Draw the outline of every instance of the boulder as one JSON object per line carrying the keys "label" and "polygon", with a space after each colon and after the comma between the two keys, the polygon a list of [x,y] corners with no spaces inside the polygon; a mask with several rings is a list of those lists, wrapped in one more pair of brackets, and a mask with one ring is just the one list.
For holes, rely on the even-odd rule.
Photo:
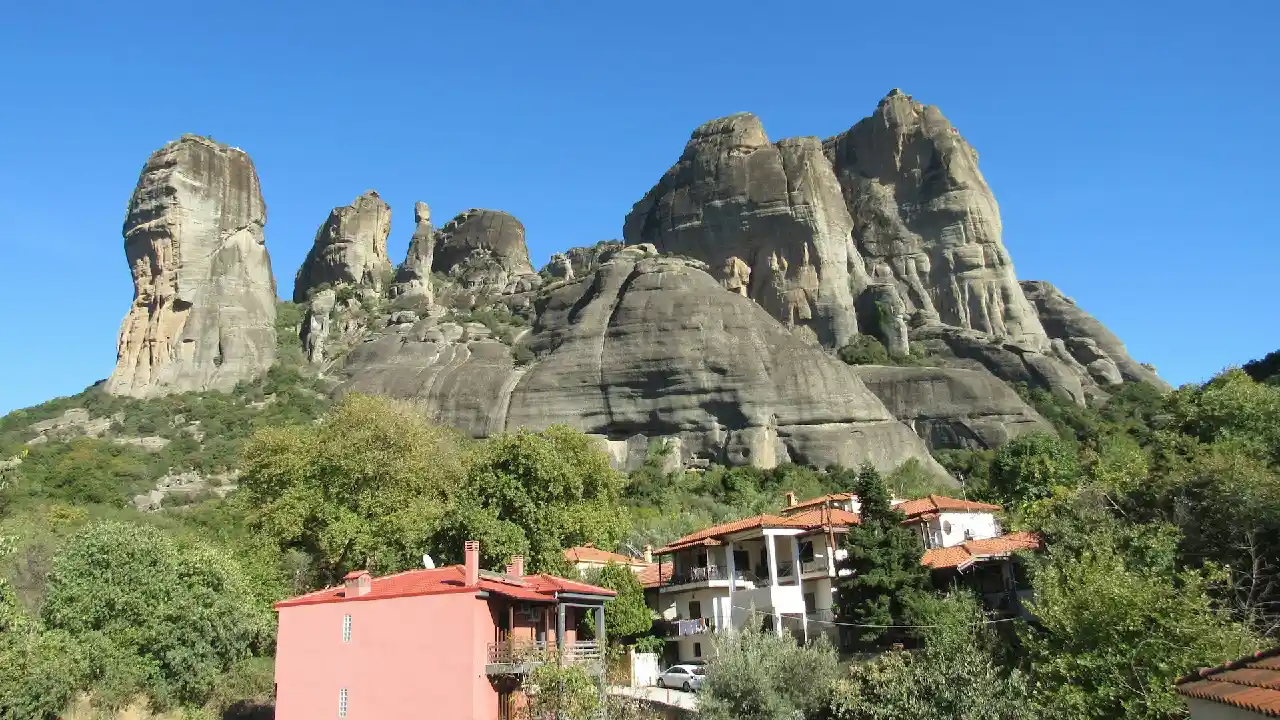
{"label": "boulder", "polygon": [[893,415],[913,428],[932,450],[951,449],[986,449],[995,448],[1013,438],[1029,432],[1054,432],[1053,427],[1029,406],[1006,384],[988,372],[940,367],[893,367],[864,365],[853,368],[865,385]]}
{"label": "boulder", "polygon": [[1050,283],[1045,281],[1022,281],[1019,286],[1037,313],[1043,327],[1051,338],[1062,340],[1068,352],[1079,362],[1087,367],[1091,375],[1102,385],[1114,385],[1123,381],[1146,382],[1167,390],[1171,387],[1153,372],[1131,358],[1122,342],[1096,318],[1082,309]]}
{"label": "boulder", "polygon": [[293,297],[295,302],[301,303],[306,301],[311,290],[322,285],[352,285],[381,291],[392,270],[388,257],[386,245],[391,223],[391,209],[374,190],[361,194],[351,205],[334,208],[317,232],[313,245],[296,276]]}
{"label": "boulder", "polygon": [[185,391],[230,390],[238,383],[259,377],[276,359],[276,303],[275,284],[265,243],[266,210],[254,165],[246,153],[200,136],[186,135],[155,152],[146,162],[128,207],[124,226],[125,254],[133,276],[135,299],[120,328],[116,366],[104,388],[115,395],[150,397]]}
{"label": "boulder", "polygon": [[627,244],[651,243],[661,252],[693,257],[710,265],[724,285],[753,299],[788,328],[831,349],[845,345],[858,331],[853,299],[866,280],[849,232],[853,226],[831,165],[817,138],[792,138],[772,143],[758,118],[747,112],[707,122],[694,131],[679,160],[629,212],[623,228]]}
{"label": "boulder", "polygon": [[430,220],[430,211],[427,203],[419,202],[415,204],[415,230],[411,238],[405,261],[398,270],[391,292],[392,297],[413,297],[422,298],[428,304],[433,301],[433,292],[431,276],[435,243],[435,232]]}
{"label": "boulder", "polygon": [[539,284],[539,279],[531,264],[526,244],[524,227],[516,218],[505,212],[473,208],[457,216],[444,225],[437,234],[432,262],[432,270],[449,276],[465,288],[494,293],[528,292]]}

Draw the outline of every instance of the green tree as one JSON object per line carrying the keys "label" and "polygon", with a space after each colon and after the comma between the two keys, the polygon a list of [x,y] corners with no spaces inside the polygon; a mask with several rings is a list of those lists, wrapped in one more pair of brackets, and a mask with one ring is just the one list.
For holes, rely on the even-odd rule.
{"label": "green tree", "polygon": [[838,356],[842,361],[850,365],[890,365],[894,364],[884,344],[876,336],[862,334],[851,339],[850,343],[839,349]]}
{"label": "green tree", "polygon": [[1052,552],[1034,576],[1036,598],[1031,608],[1039,627],[1023,626],[1020,635],[1037,690],[1046,705],[1066,711],[1070,717],[1151,719],[1156,720],[1180,716],[1184,707],[1173,691],[1173,680],[1188,671],[1242,655],[1255,647],[1255,639],[1216,607],[1207,594],[1208,577],[1200,572],[1184,571],[1172,576],[1152,569],[1132,567],[1123,554],[1108,545],[1104,536],[1078,555]]}
{"label": "green tree", "polygon": [[435,545],[445,558],[457,558],[465,539],[479,540],[484,564],[500,568],[512,554],[529,556],[532,571],[566,573],[563,548],[584,545],[615,548],[628,526],[620,496],[625,477],[611,468],[608,459],[589,437],[565,426],[553,426],[541,432],[521,431],[492,438],[480,447]]}
{"label": "green tree", "polygon": [[283,549],[300,549],[316,559],[321,583],[333,583],[350,569],[363,568],[385,573],[417,565],[428,538],[437,531],[449,501],[464,477],[462,448],[455,432],[432,424],[413,407],[392,400],[352,394],[345,397],[317,424],[258,430],[245,448],[237,500],[248,509],[253,526]]}
{"label": "green tree", "polygon": [[590,720],[597,717],[603,703],[603,698],[595,678],[582,663],[561,662],[552,651],[525,676],[522,686],[527,703],[524,709],[524,717],[528,720],[546,720],[550,718],[569,720]]}
{"label": "green tree", "polygon": [[617,596],[605,602],[605,622],[607,638],[613,640],[647,634],[652,626],[652,614],[645,602],[644,590],[633,569],[611,562],[597,570],[586,573],[586,582],[617,591]]}
{"label": "green tree", "polygon": [[838,674],[837,655],[823,636],[808,646],[799,646],[790,633],[778,635],[773,632],[762,632],[749,624],[741,632],[718,633],[713,636],[713,650],[707,663],[705,682],[699,694],[699,717],[705,720],[788,720],[811,717],[823,707],[825,691],[835,680]]}
{"label": "green tree", "polygon": [[[920,563],[925,549],[918,533],[903,526],[904,516],[892,508],[890,494],[876,470],[867,463],[859,471],[854,491],[860,502],[861,523],[850,528],[845,538],[846,558],[839,563],[840,574],[850,574],[839,582],[836,598],[837,616],[841,622],[859,625],[886,626],[910,624],[912,604],[930,587],[929,571]],[[887,627],[862,627],[852,629],[852,637],[861,645],[874,645],[903,634]]]}
{"label": "green tree", "polygon": [[1057,436],[1044,433],[1031,433],[1011,440],[997,451],[991,463],[988,478],[990,493],[994,499],[1008,506],[1013,506],[1049,496],[1055,486],[1070,486],[1078,481],[1079,468],[1076,451]]}
{"label": "green tree", "polygon": [[126,700],[140,690],[162,706],[175,703],[203,703],[221,674],[239,661],[268,650],[273,639],[274,621],[265,598],[259,597],[241,569],[225,553],[193,542],[180,542],[152,527],[104,520],[91,524],[72,537],[55,558],[42,615],[45,627],[94,646],[99,675],[122,688],[119,699]]}
{"label": "green tree", "polygon": [[920,622],[930,625],[920,650],[911,652],[893,651],[879,655],[870,662],[852,664],[848,677],[835,683],[825,707],[814,720],[914,720],[918,718],[953,718],[960,720],[1049,720],[1060,716],[1031,702],[1028,678],[1019,670],[1001,668],[990,651],[996,639],[974,599],[966,595],[954,595],[943,598],[930,598],[919,604]]}

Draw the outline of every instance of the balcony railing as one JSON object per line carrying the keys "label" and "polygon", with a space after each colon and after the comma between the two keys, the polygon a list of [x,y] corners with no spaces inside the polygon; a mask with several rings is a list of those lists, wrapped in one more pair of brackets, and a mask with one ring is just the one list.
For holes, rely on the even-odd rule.
{"label": "balcony railing", "polygon": [[802,574],[807,574],[817,572],[827,572],[828,566],[826,557],[816,557],[809,560],[802,560],[801,565],[801,570]]}
{"label": "balcony railing", "polygon": [[670,639],[702,634],[714,631],[714,620],[706,618],[687,619],[659,620],[654,622],[654,631],[658,636]]}
{"label": "balcony railing", "polygon": [[[557,656],[557,647],[554,642],[525,640],[513,641],[509,640],[487,644],[487,673],[492,674],[527,673],[531,668]],[[601,660],[603,655],[599,644],[595,641],[578,641],[566,643],[558,655],[561,663],[578,662],[592,662]]]}
{"label": "balcony railing", "polygon": [[[729,580],[729,574],[728,569],[720,566],[711,566],[709,567],[695,567],[675,572],[671,576],[665,585],[678,585],[716,580]],[[757,575],[745,570],[736,570],[735,574],[738,581],[758,583]]]}

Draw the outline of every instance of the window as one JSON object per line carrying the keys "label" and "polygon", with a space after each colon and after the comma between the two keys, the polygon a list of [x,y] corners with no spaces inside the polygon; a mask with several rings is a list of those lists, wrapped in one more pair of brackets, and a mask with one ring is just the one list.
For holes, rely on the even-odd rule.
{"label": "window", "polygon": [[700,658],[702,655],[701,645],[700,642],[694,642],[694,657]]}
{"label": "window", "polygon": [[803,599],[806,613],[812,613],[816,611],[816,597],[815,593],[803,593]]}
{"label": "window", "polygon": [[805,541],[800,543],[799,552],[800,561],[805,563],[814,561],[815,555],[813,541]]}
{"label": "window", "polygon": [[701,609],[700,601],[690,601],[688,605],[689,611],[689,619],[697,619],[703,617]]}
{"label": "window", "polygon": [[338,715],[340,717],[346,717],[348,704],[348,692],[346,688],[340,689]]}
{"label": "window", "polygon": [[351,640],[352,624],[352,616],[348,614],[343,616],[342,637],[344,643],[349,643]]}

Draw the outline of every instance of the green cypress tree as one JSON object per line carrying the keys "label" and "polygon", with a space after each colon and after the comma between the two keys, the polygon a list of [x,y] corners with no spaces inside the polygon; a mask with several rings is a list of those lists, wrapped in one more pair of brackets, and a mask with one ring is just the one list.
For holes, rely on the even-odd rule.
{"label": "green cypress tree", "polygon": [[[930,588],[929,570],[920,564],[925,549],[919,533],[902,525],[904,516],[892,507],[889,491],[876,470],[867,463],[858,472],[854,490],[860,501],[861,523],[850,528],[845,538],[846,558],[839,563],[839,570],[852,572],[839,581],[836,598],[837,621],[844,623],[885,626],[910,624],[913,602]],[[845,635],[858,645],[865,647],[883,645],[902,638],[906,633],[891,628],[875,627],[845,628]]]}

